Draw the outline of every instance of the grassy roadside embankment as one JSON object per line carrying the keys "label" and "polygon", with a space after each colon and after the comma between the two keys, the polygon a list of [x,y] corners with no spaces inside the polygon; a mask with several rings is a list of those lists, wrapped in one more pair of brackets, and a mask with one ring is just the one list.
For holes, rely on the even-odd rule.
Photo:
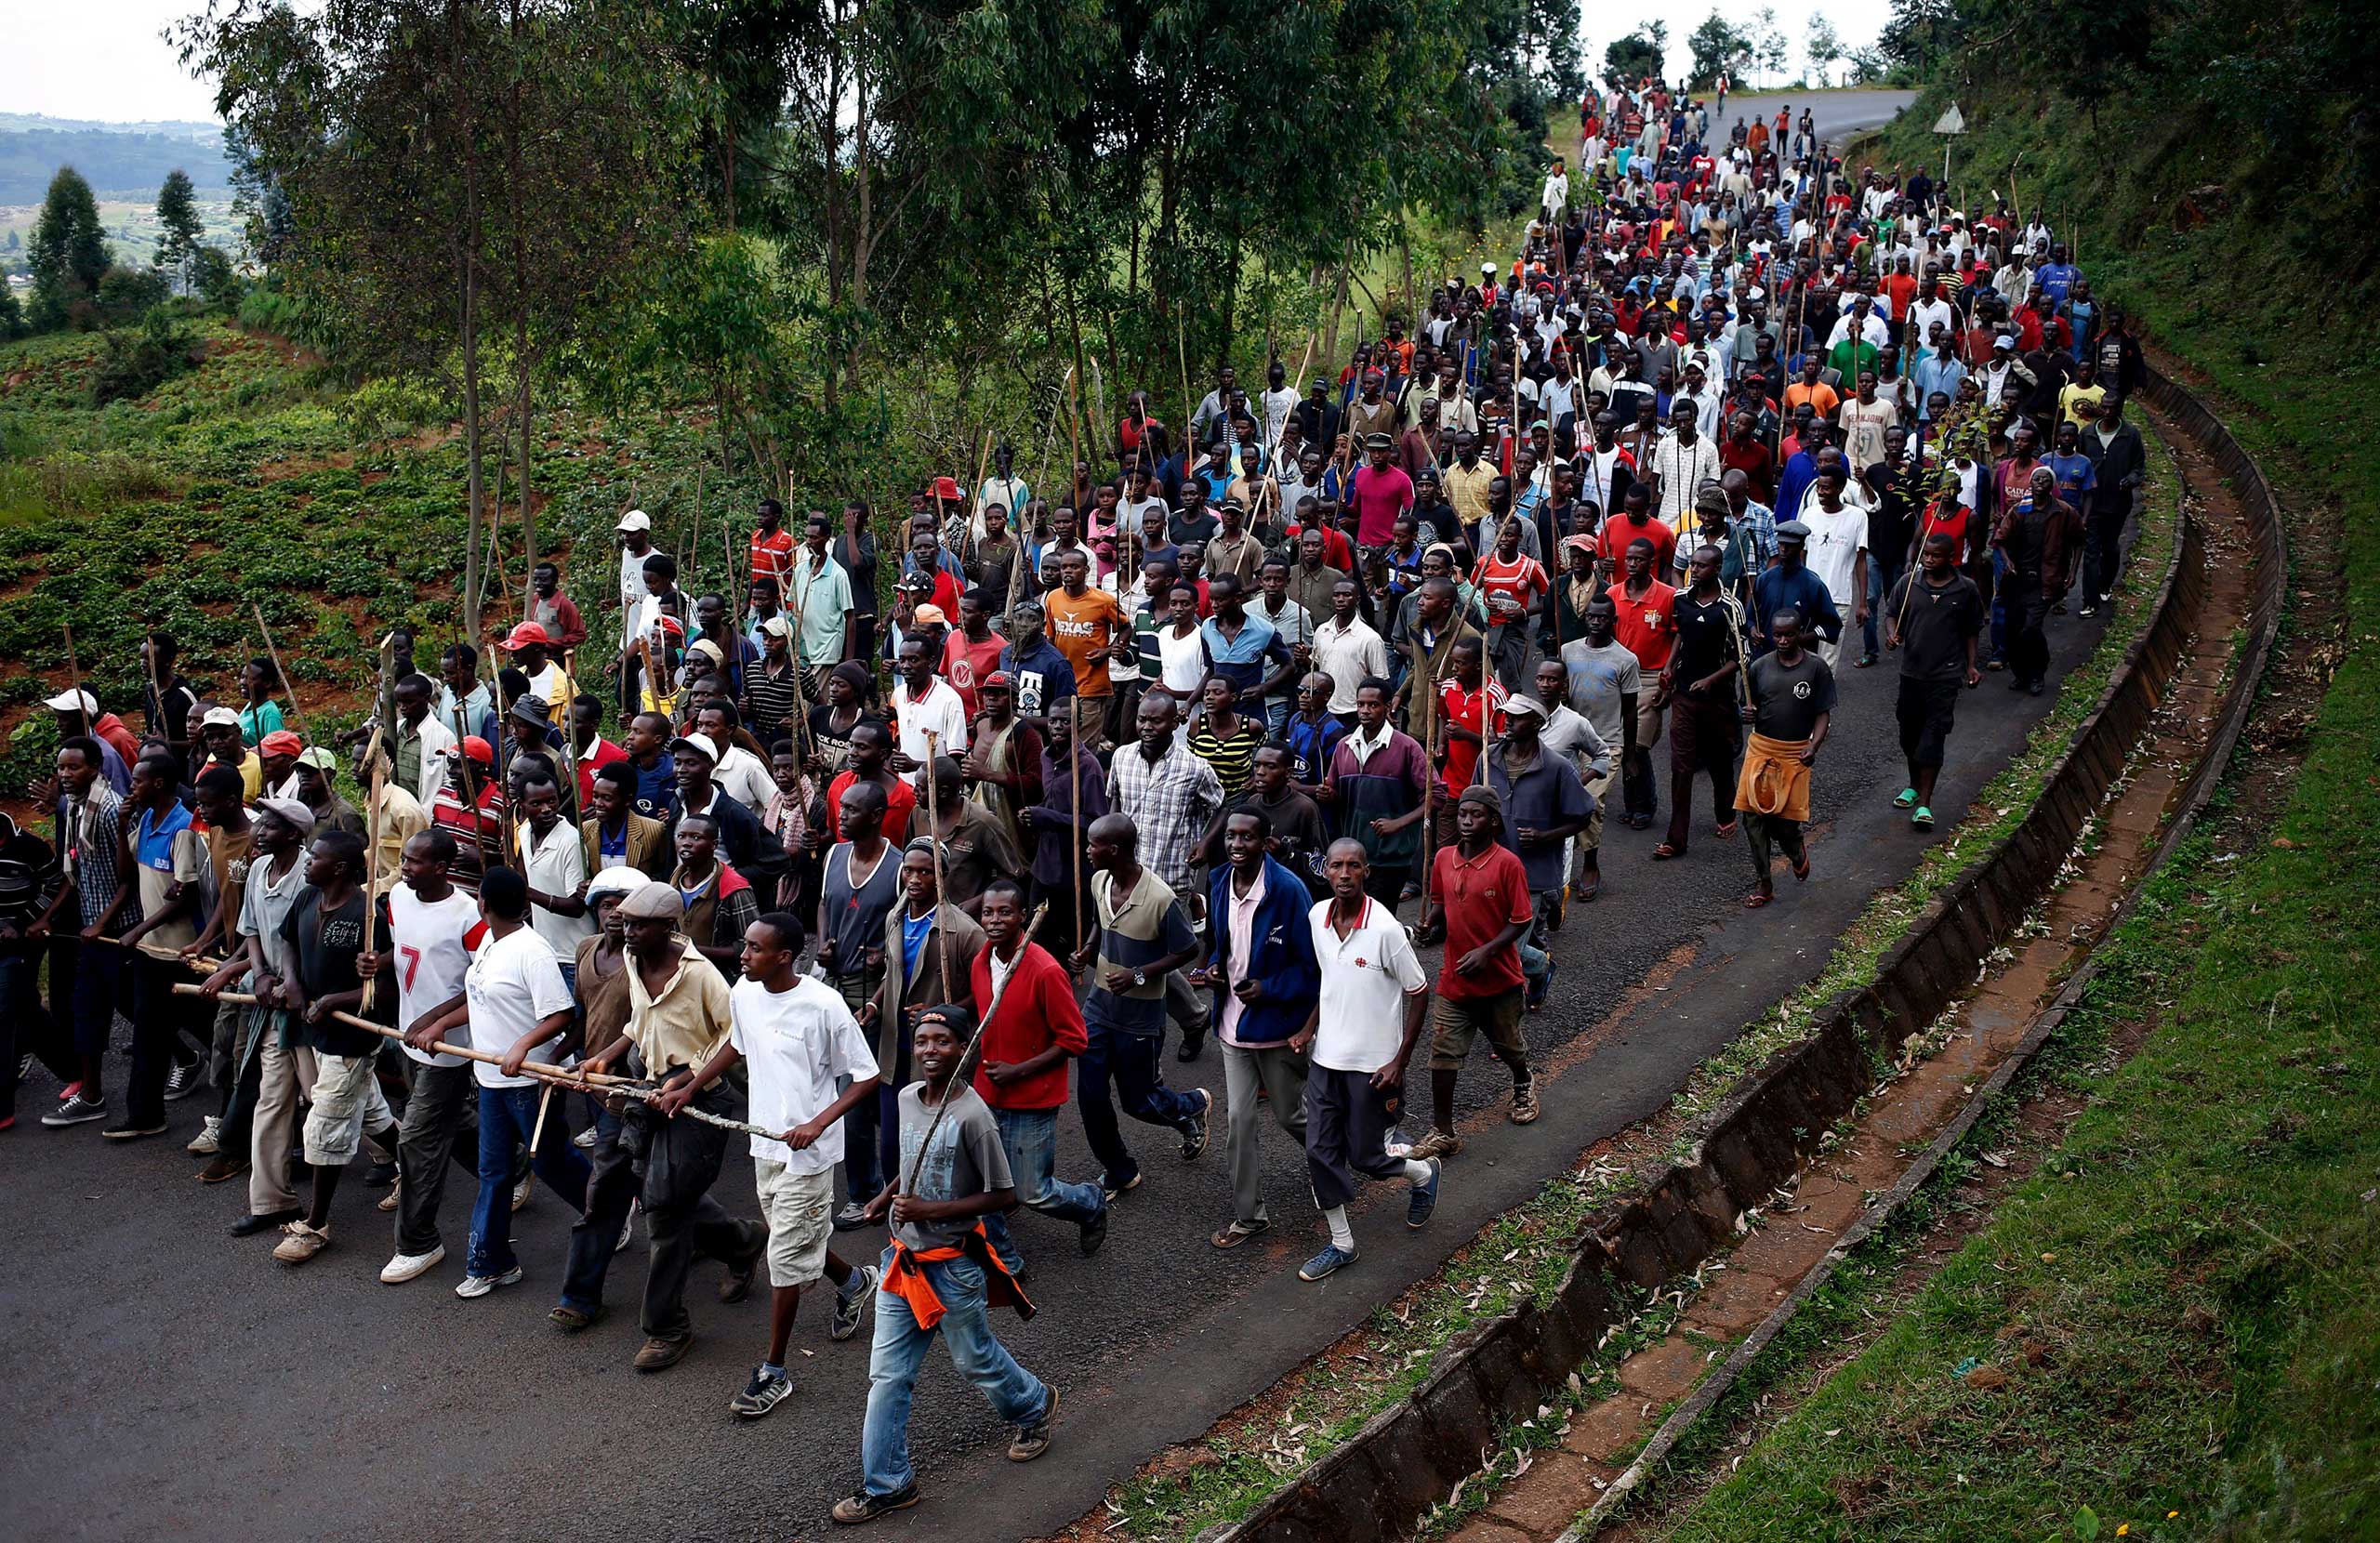
{"label": "grassy roadside embankment", "polygon": [[[2182,235],[2152,227],[2121,256],[2094,243],[2084,223],[2086,269],[2210,380],[2228,420],[2295,509],[2293,630],[2207,835],[2190,840],[2109,943],[2057,1073],[2088,1104],[2059,1150],[1914,1298],[1899,1320],[1757,1444],[1703,1501],[1650,1530],[1677,1539],[2107,1536],[2354,1537],[2380,1530],[2380,1315],[2370,1285],[2380,1273],[2380,1070],[2373,874],[2380,871],[2380,447],[2357,432],[2374,402],[2370,378],[2314,338],[2277,347],[2289,292],[2238,264],[2248,232],[2217,223]],[[2144,1019],[2154,1030],[2129,1061],[2099,1065],[2091,1043],[2112,1024]],[[2262,759],[2304,733],[2305,760],[2290,784]],[[2313,625],[2336,600],[2347,617],[2343,656]],[[2065,188],[2089,208],[2090,172],[2044,178],[2055,209]]]}

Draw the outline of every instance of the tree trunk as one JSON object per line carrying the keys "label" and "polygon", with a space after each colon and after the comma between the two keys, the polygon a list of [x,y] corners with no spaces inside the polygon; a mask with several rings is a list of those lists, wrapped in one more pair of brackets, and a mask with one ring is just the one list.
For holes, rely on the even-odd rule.
{"label": "tree trunk", "polygon": [[517,414],[520,445],[518,468],[520,506],[523,548],[523,620],[535,613],[534,571],[538,560],[539,546],[531,492],[533,446],[533,375],[530,365],[525,323],[515,333],[520,352]]}

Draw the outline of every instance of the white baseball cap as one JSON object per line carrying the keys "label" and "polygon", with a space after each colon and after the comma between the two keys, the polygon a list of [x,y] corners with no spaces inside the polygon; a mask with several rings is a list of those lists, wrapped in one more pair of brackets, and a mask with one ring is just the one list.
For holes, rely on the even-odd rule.
{"label": "white baseball cap", "polygon": [[615,530],[622,533],[650,531],[652,522],[649,516],[641,509],[631,509],[616,523]]}
{"label": "white baseball cap", "polygon": [[57,712],[80,712],[87,716],[97,716],[100,710],[96,697],[86,690],[71,689],[45,700],[45,706]]}

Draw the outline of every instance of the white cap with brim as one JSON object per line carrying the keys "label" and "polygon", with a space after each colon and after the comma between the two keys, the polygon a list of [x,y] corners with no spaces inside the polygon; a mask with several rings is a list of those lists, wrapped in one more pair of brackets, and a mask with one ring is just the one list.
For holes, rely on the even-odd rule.
{"label": "white cap with brim", "polygon": [[311,833],[317,822],[317,817],[311,808],[299,800],[283,798],[265,798],[258,800],[258,807],[271,813],[301,833]]}
{"label": "white cap with brim", "polygon": [[52,710],[62,713],[80,712],[87,716],[98,716],[99,709],[97,700],[88,691],[70,689],[46,700],[45,705]]}
{"label": "white cap with brim", "polygon": [[615,530],[622,533],[650,531],[652,522],[649,515],[641,509],[631,509],[616,523]]}
{"label": "white cap with brim", "polygon": [[606,895],[627,895],[634,892],[654,880],[641,870],[627,865],[616,865],[601,870],[588,884],[585,898],[590,902]]}

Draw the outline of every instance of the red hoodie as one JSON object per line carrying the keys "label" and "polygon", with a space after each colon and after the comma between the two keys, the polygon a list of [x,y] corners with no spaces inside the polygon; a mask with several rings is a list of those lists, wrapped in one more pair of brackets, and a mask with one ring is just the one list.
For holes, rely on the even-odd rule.
{"label": "red hoodie", "polygon": [[[1054,1041],[1074,1057],[1088,1049],[1087,1032],[1070,977],[1047,950],[1036,942],[1025,944],[997,1008],[984,1028],[973,1088],[992,1108],[1033,1111],[1058,1108],[1068,1101],[1069,1072],[1064,1059],[1036,1077],[1001,1087],[994,1085],[979,1065],[1022,1062],[1041,1054]],[[970,967],[974,1001],[989,1004],[992,994],[990,946],[979,950]]]}

